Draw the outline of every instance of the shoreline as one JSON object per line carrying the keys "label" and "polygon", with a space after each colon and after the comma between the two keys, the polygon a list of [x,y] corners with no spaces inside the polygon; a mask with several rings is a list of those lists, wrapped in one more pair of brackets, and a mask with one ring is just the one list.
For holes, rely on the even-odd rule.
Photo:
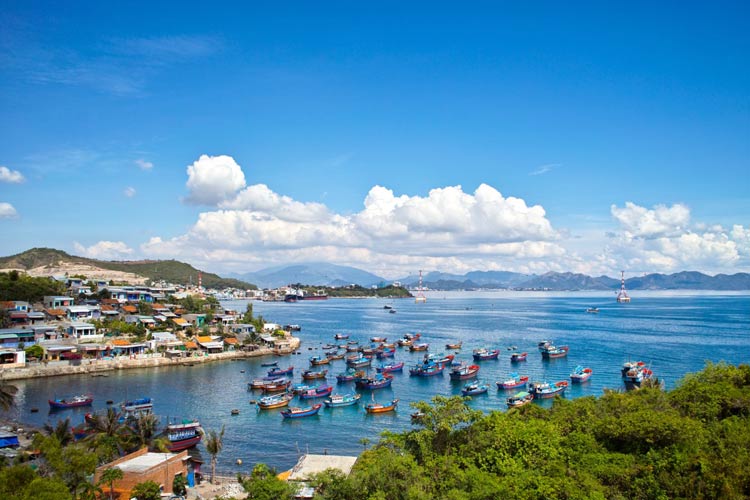
{"label": "shoreline", "polygon": [[54,362],[47,365],[29,366],[18,368],[0,369],[0,381],[4,382],[28,379],[87,374],[94,376],[104,376],[110,371],[171,366],[188,366],[226,360],[251,358],[272,355],[288,355],[293,353],[301,346],[301,340],[297,337],[291,337],[291,348],[281,350],[269,348],[261,348],[254,351],[235,351],[180,358],[167,358],[160,354],[154,354],[140,355],[134,358],[123,357],[122,359],[104,360],[81,360],[80,364],[75,365],[70,362]]}

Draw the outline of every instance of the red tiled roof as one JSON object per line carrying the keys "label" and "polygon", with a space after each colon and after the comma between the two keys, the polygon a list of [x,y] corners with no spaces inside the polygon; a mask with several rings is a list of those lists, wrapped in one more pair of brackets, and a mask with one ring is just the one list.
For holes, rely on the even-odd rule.
{"label": "red tiled roof", "polygon": [[59,309],[48,309],[47,308],[46,313],[51,316],[65,316],[66,314],[65,310]]}
{"label": "red tiled roof", "polygon": [[137,307],[132,305],[126,305],[122,307],[122,310],[129,313],[136,313],[137,311]]}
{"label": "red tiled roof", "polygon": [[238,343],[238,339],[236,338],[225,338],[224,341],[225,343],[234,345]]}
{"label": "red tiled roof", "polygon": [[131,344],[130,341],[123,339],[114,339],[112,342],[114,346],[127,346]]}

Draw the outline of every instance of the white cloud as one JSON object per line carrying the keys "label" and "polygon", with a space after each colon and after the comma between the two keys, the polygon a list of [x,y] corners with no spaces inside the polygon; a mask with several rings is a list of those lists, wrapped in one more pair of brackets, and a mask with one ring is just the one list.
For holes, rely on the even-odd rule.
{"label": "white cloud", "polygon": [[17,216],[17,212],[15,208],[9,203],[5,202],[0,202],[0,219],[9,218],[14,218]]}
{"label": "white cloud", "polygon": [[656,205],[652,210],[626,201],[625,208],[620,208],[615,205],[610,206],[612,215],[621,225],[624,231],[634,237],[655,238],[671,235],[679,234],[685,230],[690,221],[690,211],[688,207],[682,204],[675,204],[670,207],[663,205]]}
{"label": "white cloud", "polygon": [[0,166],[0,182],[13,183],[23,183],[25,180],[25,178],[21,172],[16,170],[12,170],[5,166]]}
{"label": "white cloud", "polygon": [[218,156],[201,155],[193,164],[187,167],[188,180],[186,185],[190,193],[185,201],[192,204],[216,205],[231,198],[246,185],[244,173],[232,157],[224,155]]}
{"label": "white cloud", "polygon": [[218,207],[227,209],[244,210],[271,213],[282,220],[299,222],[320,220],[326,218],[329,214],[325,205],[318,203],[301,203],[287,196],[278,195],[263,184],[249,186],[237,194],[234,199],[220,202]]}
{"label": "white cloud", "polygon": [[548,164],[542,165],[537,168],[528,174],[531,176],[536,176],[545,174],[558,167],[562,166],[562,164],[557,163]]}
{"label": "white cloud", "polygon": [[123,192],[123,193],[126,197],[131,198],[135,196],[136,194],[136,189],[132,187],[126,187]]}
{"label": "white cloud", "polygon": [[86,247],[77,242],[74,242],[74,249],[79,255],[91,258],[108,260],[111,259],[120,259],[125,258],[133,254],[133,250],[123,242],[104,241],[100,241],[93,245]]}
{"label": "white cloud", "polygon": [[153,167],[154,166],[152,162],[144,160],[145,159],[138,159],[136,160],[135,161],[136,165],[141,169],[145,171],[150,171]]}

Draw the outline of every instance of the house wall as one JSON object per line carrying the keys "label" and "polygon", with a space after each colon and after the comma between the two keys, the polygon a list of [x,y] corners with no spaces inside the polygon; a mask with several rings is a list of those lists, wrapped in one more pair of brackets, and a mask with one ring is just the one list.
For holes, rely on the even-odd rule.
{"label": "house wall", "polygon": [[[120,491],[120,499],[127,500],[130,498],[129,493],[135,485],[147,481],[153,481],[163,486],[163,493],[172,493],[172,483],[175,475],[181,473],[187,478],[187,463],[185,459],[189,456],[186,450],[179,453],[165,461],[142,473],[137,473],[124,471],[124,478],[114,483],[115,490]],[[131,459],[148,453],[147,447],[107,464],[96,469],[94,479],[94,483],[98,482],[103,472],[107,469],[118,465]]]}

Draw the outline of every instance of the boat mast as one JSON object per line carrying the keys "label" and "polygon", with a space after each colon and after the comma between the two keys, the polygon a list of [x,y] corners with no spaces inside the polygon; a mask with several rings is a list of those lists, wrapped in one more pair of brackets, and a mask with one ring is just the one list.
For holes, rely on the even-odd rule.
{"label": "boat mast", "polygon": [[427,300],[425,294],[424,296],[422,277],[422,270],[420,270],[419,273],[419,282],[418,286],[417,293],[415,300],[416,303],[423,303]]}
{"label": "boat mast", "polygon": [[617,303],[629,303],[631,300],[626,291],[625,286],[624,271],[621,271],[621,288],[617,296]]}

